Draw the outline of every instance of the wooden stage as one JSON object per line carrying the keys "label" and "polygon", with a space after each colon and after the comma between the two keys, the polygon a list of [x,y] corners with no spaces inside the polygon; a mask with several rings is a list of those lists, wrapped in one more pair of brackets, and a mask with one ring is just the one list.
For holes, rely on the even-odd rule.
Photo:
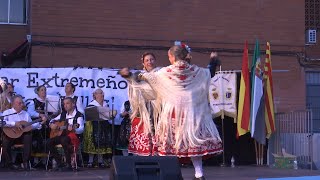
{"label": "wooden stage", "polygon": [[[320,170],[301,170],[275,169],[267,167],[245,166],[240,166],[233,168],[228,167],[208,166],[204,167],[205,176],[207,180],[255,180],[260,178],[285,177],[312,176],[319,176],[320,180]],[[15,180],[19,179],[28,180],[103,180],[109,180],[109,175],[110,169],[104,169],[82,168],[76,172],[50,172],[43,170],[21,171],[13,171],[6,169],[0,169],[0,180]],[[192,167],[181,168],[182,173],[184,180],[192,180],[194,175],[194,171]]]}

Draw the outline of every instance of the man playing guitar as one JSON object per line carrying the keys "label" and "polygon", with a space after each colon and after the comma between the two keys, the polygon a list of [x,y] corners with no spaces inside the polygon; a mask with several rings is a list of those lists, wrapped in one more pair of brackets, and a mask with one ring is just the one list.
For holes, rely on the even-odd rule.
{"label": "man playing guitar", "polygon": [[[11,100],[12,104],[12,108],[7,110],[3,112],[4,122],[6,123],[5,128],[12,128],[13,132],[18,132],[16,133],[23,131],[23,129],[28,127],[24,126],[21,122],[24,121],[29,122],[30,125],[34,129],[38,128],[39,129],[41,128],[41,124],[38,122],[34,123],[30,123],[32,121],[30,116],[27,112],[23,110],[24,104],[22,97],[22,96],[18,95],[14,95]],[[24,132],[20,137],[15,139],[8,137],[8,135],[3,134],[3,156],[6,160],[6,164],[9,168],[14,169],[18,169],[18,166],[14,165],[12,161],[11,154],[11,146],[15,143],[22,143],[24,144],[23,153],[23,161],[24,169],[26,170],[30,169],[29,166],[28,162],[30,158],[31,154],[32,139],[32,135],[31,132]],[[45,122],[45,119],[43,117],[42,122]]]}
{"label": "man playing guitar", "polygon": [[[63,129],[61,135],[50,138],[47,143],[48,148],[51,154],[57,162],[57,166],[54,170],[72,171],[71,160],[71,154],[74,153],[73,146],[77,149],[79,144],[79,140],[77,136],[83,133],[84,127],[84,123],[83,114],[76,110],[74,100],[70,97],[66,97],[63,101],[65,111],[64,111],[58,116],[50,121],[50,125],[51,131],[60,131],[60,125],[56,125],[60,122],[65,122],[64,124],[67,128]],[[62,157],[58,153],[55,145],[61,144],[63,148],[66,160],[66,166],[62,166]]]}

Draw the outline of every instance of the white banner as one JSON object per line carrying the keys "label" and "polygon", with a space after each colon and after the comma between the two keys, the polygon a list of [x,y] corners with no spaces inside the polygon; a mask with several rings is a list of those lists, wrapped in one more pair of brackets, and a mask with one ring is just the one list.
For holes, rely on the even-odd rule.
{"label": "white banner", "polygon": [[211,111],[213,118],[220,116],[224,119],[224,115],[226,115],[230,117],[236,118],[237,114],[236,102],[237,90],[236,77],[236,73],[232,72],[217,72],[215,76],[211,79],[209,91],[210,96],[209,97],[210,101]]}
{"label": "white banner", "polygon": [[106,100],[111,108],[112,104],[112,97],[114,97],[114,108],[119,112],[122,104],[128,100],[127,89],[127,81],[117,74],[117,70],[111,69],[99,69],[77,68],[78,69],[70,68],[1,68],[0,73],[0,77],[5,81],[14,85],[15,92],[23,96],[25,101],[27,102],[36,97],[34,90],[37,87],[41,85],[45,85],[48,95],[58,96],[58,94],[65,95],[64,88],[67,82],[72,82],[76,86],[75,95],[82,99],[83,107],[86,107],[92,100],[92,93],[96,88],[100,88],[104,91]]}

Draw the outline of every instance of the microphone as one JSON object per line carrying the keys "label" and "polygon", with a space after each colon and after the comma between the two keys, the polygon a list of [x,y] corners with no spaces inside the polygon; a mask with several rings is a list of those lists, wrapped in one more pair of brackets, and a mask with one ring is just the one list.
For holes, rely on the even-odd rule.
{"label": "microphone", "polygon": [[61,97],[61,95],[58,91],[57,94],[57,95]]}

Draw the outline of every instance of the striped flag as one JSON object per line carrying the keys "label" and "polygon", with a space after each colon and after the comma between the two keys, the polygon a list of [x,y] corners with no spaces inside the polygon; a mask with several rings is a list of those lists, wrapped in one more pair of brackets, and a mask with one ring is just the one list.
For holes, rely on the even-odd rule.
{"label": "striped flag", "polygon": [[238,110],[237,123],[237,137],[238,137],[245,134],[249,132],[250,112],[250,76],[249,72],[248,51],[248,44],[246,40],[243,53],[242,66],[242,67],[239,96]]}
{"label": "striped flag", "polygon": [[261,67],[260,52],[259,43],[257,39],[256,41],[253,58],[252,62],[251,73],[252,82],[251,89],[251,115],[250,113],[251,130],[250,128],[251,135],[255,140],[261,144],[265,144],[266,133],[265,126],[265,116],[264,112],[265,106],[264,107],[263,80],[263,73]]}
{"label": "striped flag", "polygon": [[267,42],[266,54],[264,70],[264,77],[265,81],[264,85],[265,103],[265,120],[267,133],[267,137],[268,139],[275,130],[275,123],[274,112],[273,85],[272,75],[271,56],[270,44],[271,43]]}

